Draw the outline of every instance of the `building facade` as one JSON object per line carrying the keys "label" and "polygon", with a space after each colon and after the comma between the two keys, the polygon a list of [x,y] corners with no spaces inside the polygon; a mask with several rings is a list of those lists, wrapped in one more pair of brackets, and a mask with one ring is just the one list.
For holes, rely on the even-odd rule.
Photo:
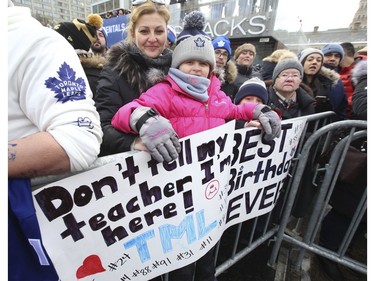
{"label": "building facade", "polygon": [[[367,46],[367,0],[360,0],[359,7],[353,18],[352,23],[345,28],[325,31],[319,31],[317,26],[313,32],[289,32],[285,30],[275,30],[275,22],[279,4],[282,0],[166,0],[171,14],[170,24],[175,27],[177,33],[181,32],[183,25],[183,17],[191,11],[196,10],[202,11],[207,21],[204,31],[213,38],[223,34],[230,38],[233,49],[246,42],[254,44],[257,50],[257,62],[279,48],[288,48],[297,52],[309,46],[320,47],[330,42],[342,42],[350,40],[357,49]],[[29,0],[13,0],[16,5],[30,6],[33,15],[43,24],[53,26],[60,21],[69,21],[75,18],[85,19],[89,13],[98,13],[105,19],[107,12],[120,8],[131,9],[131,0]]]}
{"label": "building facade", "polygon": [[30,8],[33,16],[38,20],[44,25],[49,26],[53,26],[58,23],[65,21],[69,21],[75,18],[79,18],[84,19],[91,13],[91,0],[12,0],[15,6],[25,6]]}

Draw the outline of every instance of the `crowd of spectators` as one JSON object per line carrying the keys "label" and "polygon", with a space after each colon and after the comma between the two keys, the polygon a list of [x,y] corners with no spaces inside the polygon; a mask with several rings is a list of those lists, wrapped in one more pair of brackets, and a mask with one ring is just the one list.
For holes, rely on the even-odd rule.
{"label": "crowd of spectators", "polygon": [[131,12],[129,9],[119,8],[120,9],[115,9],[107,12],[106,16],[105,17],[106,19],[125,15],[132,13]]}

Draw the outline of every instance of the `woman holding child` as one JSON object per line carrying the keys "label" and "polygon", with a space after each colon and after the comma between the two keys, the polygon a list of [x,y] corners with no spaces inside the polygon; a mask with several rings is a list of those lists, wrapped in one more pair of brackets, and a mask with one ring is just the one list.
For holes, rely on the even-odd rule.
{"label": "woman holding child", "polygon": [[[167,25],[170,18],[170,14],[165,4],[156,3],[149,0],[143,1],[133,1],[133,7],[127,28],[127,40],[112,46],[107,53],[107,61],[99,78],[95,100],[96,106],[100,116],[102,129],[104,134],[101,149],[100,156],[118,153],[130,150],[134,148],[143,149],[139,142],[139,138],[132,134],[127,134],[117,130],[112,127],[111,122],[113,116],[121,106],[139,97],[140,94],[155,84],[163,79],[171,64],[172,54],[171,50],[165,48],[168,32]],[[135,2],[143,2],[136,5],[135,7]]]}

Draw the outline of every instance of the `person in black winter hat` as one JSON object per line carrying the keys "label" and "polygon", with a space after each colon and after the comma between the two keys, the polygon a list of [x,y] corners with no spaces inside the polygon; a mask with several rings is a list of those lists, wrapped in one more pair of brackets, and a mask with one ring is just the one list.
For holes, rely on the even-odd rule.
{"label": "person in black winter hat", "polygon": [[97,29],[100,29],[103,25],[103,20],[99,14],[90,14],[87,19],[87,22],[81,19],[75,19],[70,22],[62,22],[56,25],[53,29],[59,33],[72,45],[74,49],[78,50],[82,50],[89,51],[91,44],[94,43],[97,37]]}
{"label": "person in black winter hat", "polygon": [[[243,83],[236,95],[234,101],[235,105],[241,105],[245,103],[252,102],[260,104],[268,104],[268,94],[265,82],[256,77],[253,77]],[[261,128],[261,125],[258,120],[251,120],[247,121],[241,120],[236,120],[236,124],[235,128],[238,129],[246,127],[254,127]]]}
{"label": "person in black winter hat", "polygon": [[248,101],[266,104],[268,103],[268,94],[264,81],[263,81],[256,77],[254,77],[244,82],[237,93],[234,100],[234,103],[240,105],[244,102],[250,102]]}

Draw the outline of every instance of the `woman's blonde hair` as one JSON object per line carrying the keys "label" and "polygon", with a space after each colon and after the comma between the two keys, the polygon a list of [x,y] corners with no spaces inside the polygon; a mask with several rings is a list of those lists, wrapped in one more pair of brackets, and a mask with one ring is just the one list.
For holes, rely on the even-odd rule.
{"label": "woman's blonde hair", "polygon": [[[133,40],[135,31],[135,27],[137,22],[141,16],[146,15],[157,13],[162,17],[165,19],[166,25],[166,31],[167,31],[167,25],[170,19],[170,13],[166,5],[163,5],[155,3],[150,0],[148,0],[148,1],[138,6],[133,7],[132,11],[131,12],[128,24],[126,28],[127,34],[127,42],[131,43]],[[166,32],[166,36],[167,36],[167,32]]]}

